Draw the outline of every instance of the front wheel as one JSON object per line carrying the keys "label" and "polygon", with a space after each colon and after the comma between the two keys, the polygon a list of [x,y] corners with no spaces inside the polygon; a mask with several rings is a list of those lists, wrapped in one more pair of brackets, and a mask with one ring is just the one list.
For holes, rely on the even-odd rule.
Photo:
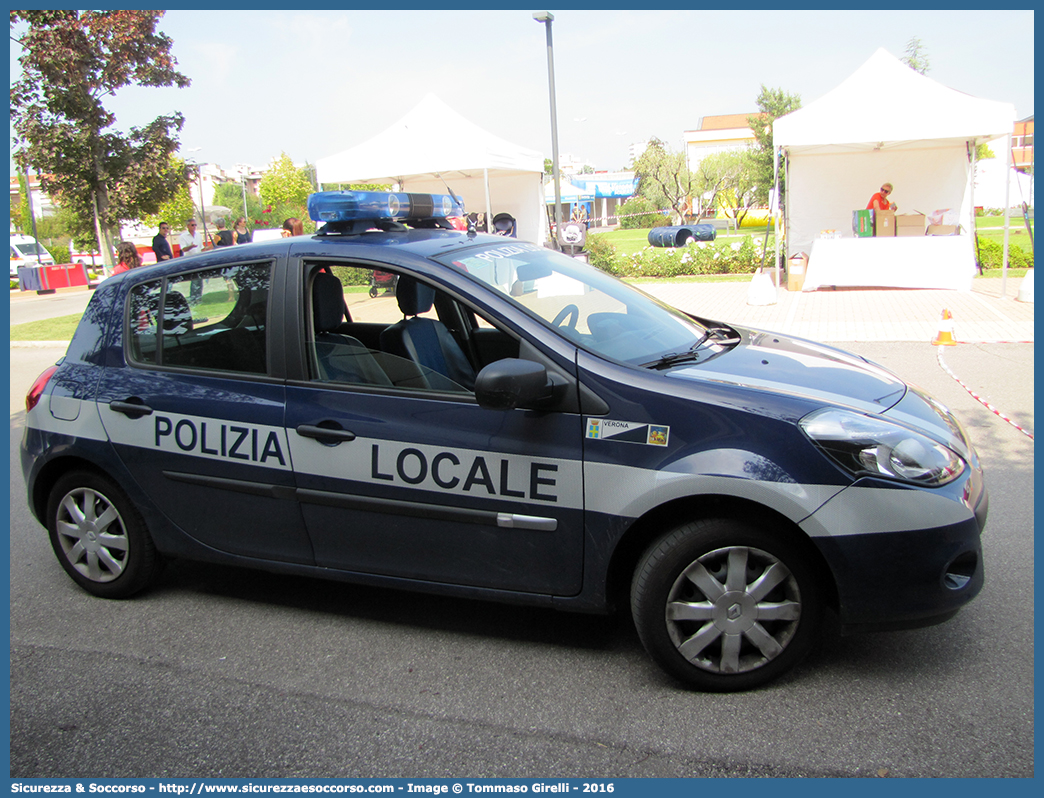
{"label": "front wheel", "polygon": [[126,598],[143,589],[158,575],[162,562],[139,512],[118,486],[106,477],[92,471],[76,471],[62,476],[52,489],[48,500],[47,519],[51,545],[62,567],[77,584],[94,595],[106,598]]}
{"label": "front wheel", "polygon": [[821,596],[811,567],[796,547],[754,526],[727,519],[697,521],[681,526],[659,540],[645,553],[634,574],[631,595],[632,612],[640,638],[652,658],[670,674],[697,689],[720,692],[751,689],[770,681],[796,665],[812,647],[821,615]]}

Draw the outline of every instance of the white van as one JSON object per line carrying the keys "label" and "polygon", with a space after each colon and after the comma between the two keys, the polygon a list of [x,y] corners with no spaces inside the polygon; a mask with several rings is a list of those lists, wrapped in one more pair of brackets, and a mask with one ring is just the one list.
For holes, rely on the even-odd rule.
{"label": "white van", "polygon": [[31,236],[11,234],[11,266],[10,275],[12,279],[17,279],[18,275],[17,268],[26,266],[47,265],[54,265],[55,261],[51,255]]}

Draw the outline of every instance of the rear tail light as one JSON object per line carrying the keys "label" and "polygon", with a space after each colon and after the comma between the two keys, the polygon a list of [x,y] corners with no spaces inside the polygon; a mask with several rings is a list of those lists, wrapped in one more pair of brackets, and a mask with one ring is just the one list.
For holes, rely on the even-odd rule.
{"label": "rear tail light", "polygon": [[40,374],[34,382],[26,396],[26,413],[30,412],[39,402],[45,388],[49,380],[57,370],[59,366],[55,365],[50,367]]}

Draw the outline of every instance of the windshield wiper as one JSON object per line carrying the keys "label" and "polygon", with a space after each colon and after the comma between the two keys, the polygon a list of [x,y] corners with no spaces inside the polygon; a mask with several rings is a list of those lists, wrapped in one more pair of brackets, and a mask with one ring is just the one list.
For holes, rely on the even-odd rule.
{"label": "windshield wiper", "polygon": [[666,354],[653,361],[641,364],[641,367],[653,369],[657,370],[669,368],[680,363],[699,360],[701,353],[697,351],[686,351]]}
{"label": "windshield wiper", "polygon": [[642,364],[642,367],[659,370],[669,368],[681,363],[699,360],[702,354],[699,350],[710,339],[710,344],[721,345],[733,345],[738,343],[742,340],[741,336],[731,329],[726,327],[708,327],[698,339],[686,351],[667,353],[652,361]]}
{"label": "windshield wiper", "polygon": [[708,336],[714,337],[715,341],[725,344],[733,344],[738,343],[742,340],[741,336],[731,329],[726,327],[712,327],[707,329],[704,339]]}
{"label": "windshield wiper", "polygon": [[705,342],[709,335],[709,330],[706,330],[686,351],[668,353],[664,354],[652,361],[641,364],[642,368],[661,369],[669,368],[679,363],[698,360],[701,356],[701,352],[697,351],[700,346]]}

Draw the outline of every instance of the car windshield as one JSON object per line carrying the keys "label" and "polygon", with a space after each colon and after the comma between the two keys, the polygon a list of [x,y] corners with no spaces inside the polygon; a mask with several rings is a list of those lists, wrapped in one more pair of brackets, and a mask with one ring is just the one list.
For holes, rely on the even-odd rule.
{"label": "car windshield", "polygon": [[30,257],[38,255],[45,256],[49,254],[35,242],[30,243],[18,243],[13,245],[23,257]]}
{"label": "car windshield", "polygon": [[604,357],[631,364],[648,364],[665,355],[686,352],[706,338],[706,328],[684,314],[583,262],[534,244],[519,242],[485,245],[435,259],[464,273],[473,279],[500,292],[533,316],[557,330],[582,348]]}

